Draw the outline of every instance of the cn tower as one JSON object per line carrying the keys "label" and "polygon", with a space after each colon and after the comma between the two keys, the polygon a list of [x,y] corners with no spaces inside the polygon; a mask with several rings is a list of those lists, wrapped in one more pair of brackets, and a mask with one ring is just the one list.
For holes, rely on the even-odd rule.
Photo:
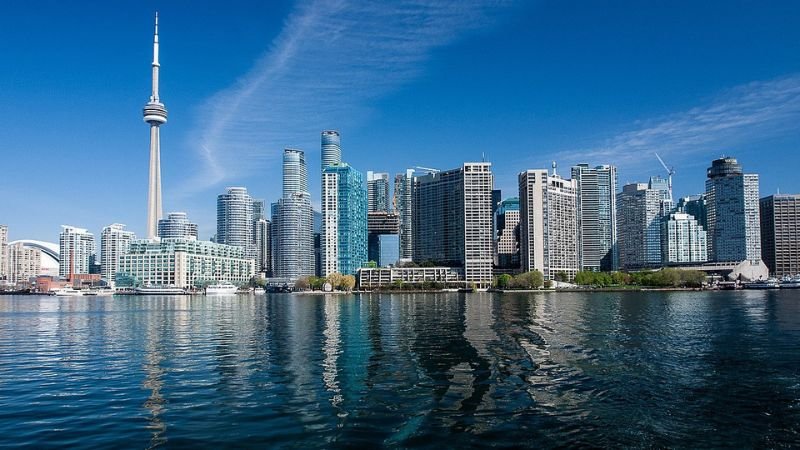
{"label": "cn tower", "polygon": [[167,122],[167,110],[159,98],[159,50],[158,27],[158,12],[155,16],[155,26],[153,48],[152,77],[152,93],[148,102],[143,109],[144,121],[150,125],[150,150],[148,196],[147,229],[147,239],[157,239],[157,221],[162,218],[161,172],[160,165],[160,126]]}

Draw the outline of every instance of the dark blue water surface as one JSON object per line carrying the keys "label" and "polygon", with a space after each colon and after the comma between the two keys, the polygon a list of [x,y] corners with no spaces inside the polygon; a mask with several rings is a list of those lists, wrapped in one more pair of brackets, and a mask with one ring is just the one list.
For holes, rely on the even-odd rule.
{"label": "dark blue water surface", "polygon": [[459,448],[489,446],[508,447],[795,447],[800,445],[800,292],[742,292],[463,294],[414,294],[339,296],[292,295],[220,297],[118,297],[112,298],[0,297],[0,446],[61,447],[272,447],[307,448],[356,447]]}

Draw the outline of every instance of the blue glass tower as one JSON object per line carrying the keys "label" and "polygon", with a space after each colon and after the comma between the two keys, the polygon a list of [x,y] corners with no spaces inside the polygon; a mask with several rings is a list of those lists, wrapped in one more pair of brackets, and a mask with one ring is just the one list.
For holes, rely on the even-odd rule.
{"label": "blue glass tower", "polygon": [[322,228],[322,255],[323,275],[327,276],[332,273],[353,274],[368,261],[367,228],[367,212],[368,208],[367,195],[363,175],[345,163],[340,163],[327,166],[323,169]]}

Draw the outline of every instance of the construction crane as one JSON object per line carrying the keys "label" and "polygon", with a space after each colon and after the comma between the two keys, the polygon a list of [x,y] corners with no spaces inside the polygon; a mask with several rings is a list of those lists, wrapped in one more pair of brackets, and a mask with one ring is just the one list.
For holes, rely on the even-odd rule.
{"label": "construction crane", "polygon": [[420,166],[415,166],[414,169],[418,169],[426,172],[435,174],[441,172],[441,170],[433,168],[422,167]]}
{"label": "construction crane", "polygon": [[668,181],[669,199],[672,204],[673,201],[673,191],[672,176],[676,173],[674,167],[668,167],[661,157],[656,152],[655,155],[661,164],[667,172],[668,176]]}

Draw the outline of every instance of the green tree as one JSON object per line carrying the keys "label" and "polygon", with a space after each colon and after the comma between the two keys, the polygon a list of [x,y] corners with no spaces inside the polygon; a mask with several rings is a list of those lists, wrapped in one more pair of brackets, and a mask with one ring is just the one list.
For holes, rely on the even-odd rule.
{"label": "green tree", "polygon": [[329,283],[334,290],[338,289],[342,282],[343,275],[339,273],[333,273],[327,276],[326,282]]}
{"label": "green tree", "polygon": [[543,284],[543,275],[537,270],[527,272],[516,275],[513,279],[513,286],[517,288],[526,289],[533,289],[541,287]]}
{"label": "green tree", "polygon": [[295,283],[295,289],[298,290],[304,291],[309,289],[310,285],[309,277],[308,276],[304,276],[297,279]]}
{"label": "green tree", "polygon": [[378,266],[377,262],[371,260],[367,262],[364,267],[369,268],[377,268]]}
{"label": "green tree", "polygon": [[495,286],[500,289],[506,289],[510,287],[513,280],[512,276],[508,274],[502,274],[495,278]]}
{"label": "green tree", "polygon": [[556,281],[562,282],[566,282],[569,281],[568,275],[564,272],[563,271],[559,271],[555,276]]}

